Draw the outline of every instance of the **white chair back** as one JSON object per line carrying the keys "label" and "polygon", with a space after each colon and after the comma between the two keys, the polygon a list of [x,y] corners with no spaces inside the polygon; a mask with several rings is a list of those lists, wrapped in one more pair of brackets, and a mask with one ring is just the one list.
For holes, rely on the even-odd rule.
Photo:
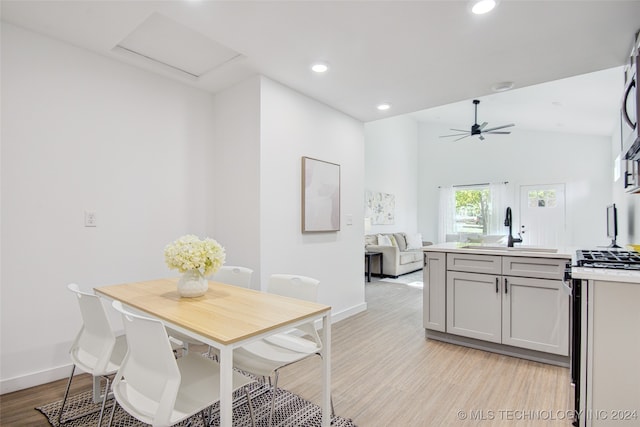
{"label": "white chair back", "polygon": [[136,315],[125,310],[119,301],[115,301],[111,304],[118,311],[122,313],[129,349],[114,381],[112,388],[117,401],[125,410],[144,422],[154,425],[171,425],[171,416],[176,400],[181,380],[181,375],[175,360],[169,339],[163,324],[159,321]]}
{"label": "white chair back", "polygon": [[[155,426],[167,426],[174,425],[200,412],[204,420],[204,410],[220,399],[219,385],[220,381],[219,364],[210,359],[190,353],[175,360],[169,339],[164,326],[160,321],[136,315],[127,311],[119,301],[113,301],[112,306],[122,314],[128,342],[130,346],[120,369],[114,378],[113,393],[118,404],[133,417],[145,423]],[[231,374],[233,390],[246,386],[252,379],[234,370]],[[249,392],[245,389],[253,426],[255,425]],[[113,419],[116,404],[112,409],[110,424]]]}
{"label": "white chair back", "polygon": [[249,268],[237,266],[223,266],[213,275],[212,280],[223,283],[238,286],[245,288],[250,288],[251,281],[253,270]]}
{"label": "white chair back", "polygon": [[[287,274],[272,274],[269,279],[267,292],[283,296],[300,299],[316,303],[319,283],[319,280],[304,276]],[[309,322],[298,326],[297,329],[312,337],[316,344],[321,348],[322,342],[316,330],[313,322]],[[278,345],[288,346],[279,340],[281,340],[285,334],[276,334],[264,339]]]}
{"label": "white chair back", "polygon": [[70,349],[70,356],[73,362],[83,370],[95,376],[108,375],[118,368],[109,363],[111,359],[113,350],[116,343],[116,337],[111,328],[108,318],[101,300],[95,295],[81,291],[76,283],[67,285],[69,290],[75,294],[80,308],[83,324]]}
{"label": "white chair back", "polygon": [[309,277],[287,274],[272,274],[269,279],[267,292],[279,295],[315,302],[317,301],[317,296],[319,281]]}

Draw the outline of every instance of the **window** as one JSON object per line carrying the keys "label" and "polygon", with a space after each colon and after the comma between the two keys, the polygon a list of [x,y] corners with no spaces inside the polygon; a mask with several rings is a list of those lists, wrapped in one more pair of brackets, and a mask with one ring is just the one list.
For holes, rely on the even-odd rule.
{"label": "window", "polygon": [[455,207],[455,219],[453,233],[487,234],[487,220],[490,212],[489,187],[484,188],[464,189],[454,189]]}
{"label": "window", "polygon": [[528,193],[528,207],[531,208],[553,208],[557,206],[557,201],[556,190],[529,190]]}
{"label": "window", "polygon": [[485,241],[487,236],[494,235],[498,238],[506,234],[504,228],[504,212],[506,208],[506,182],[497,184],[486,184],[440,188],[441,193],[440,204],[440,224],[439,235],[441,242],[450,241],[476,242]]}

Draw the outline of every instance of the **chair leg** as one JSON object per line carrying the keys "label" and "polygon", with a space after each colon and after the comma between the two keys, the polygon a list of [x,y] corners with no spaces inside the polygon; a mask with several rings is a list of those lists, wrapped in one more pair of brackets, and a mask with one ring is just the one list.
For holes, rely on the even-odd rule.
{"label": "chair leg", "polygon": [[272,425],[273,420],[275,411],[275,401],[277,389],[278,379],[279,373],[277,369],[274,373],[274,381],[272,389],[272,395],[271,408],[269,418],[269,422],[268,426],[271,427]]}
{"label": "chair leg", "polygon": [[75,367],[75,363],[72,368],[72,370],[68,380],[64,396],[60,410],[59,416],[58,419],[58,424],[61,425],[63,424],[62,419],[64,409],[70,388],[71,383],[73,378],[76,366]]}
{"label": "chair leg", "polygon": [[244,389],[247,399],[247,404],[248,404],[252,427],[255,427],[255,417],[252,405],[252,403],[248,387],[245,386]]}
{"label": "chair leg", "polygon": [[114,396],[114,402],[112,408],[112,409],[109,420],[108,427],[111,427],[113,421],[115,410],[118,404],[118,403]]}
{"label": "chair leg", "polygon": [[[110,381],[108,377],[104,375],[105,383],[105,387],[103,396],[103,400],[99,417],[98,423],[98,427],[101,427],[102,418],[103,418],[104,411],[108,397],[110,385]],[[114,405],[115,407],[115,402]]]}

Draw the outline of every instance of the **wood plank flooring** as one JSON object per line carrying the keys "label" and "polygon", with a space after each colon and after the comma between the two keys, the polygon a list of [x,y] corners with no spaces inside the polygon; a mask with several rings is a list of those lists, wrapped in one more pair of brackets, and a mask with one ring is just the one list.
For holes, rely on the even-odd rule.
{"label": "wood plank flooring", "polygon": [[[366,284],[367,311],[332,325],[332,388],[336,414],[353,420],[359,427],[394,426],[541,426],[570,427],[571,404],[568,369],[424,339],[422,324],[422,290],[404,285],[376,281]],[[33,407],[62,398],[66,379],[56,382],[0,396],[0,426],[34,426],[47,425],[44,417]],[[279,385],[316,403],[321,401],[321,363],[318,357],[287,367],[281,371]],[[74,390],[90,388],[90,378],[85,375],[74,381]]]}
{"label": "wood plank flooring", "polygon": [[[333,395],[336,414],[353,419],[358,426],[447,426],[452,425],[571,426],[570,382],[568,369],[425,339],[422,324],[422,290],[404,285],[377,281],[366,284],[367,311],[332,326],[332,375]],[[316,358],[283,369],[279,385],[315,402],[321,402],[320,361]]]}

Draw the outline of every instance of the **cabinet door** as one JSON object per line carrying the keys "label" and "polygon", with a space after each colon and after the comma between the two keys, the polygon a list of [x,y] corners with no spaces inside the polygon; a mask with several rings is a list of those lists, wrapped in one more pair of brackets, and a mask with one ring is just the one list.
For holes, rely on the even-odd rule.
{"label": "cabinet door", "polygon": [[447,332],[450,333],[482,340],[501,343],[501,298],[499,276],[484,274],[467,273],[452,271],[447,271]]}
{"label": "cabinet door", "polygon": [[423,280],[424,284],[423,295],[423,325],[425,329],[429,329],[444,332],[446,331],[446,253],[425,252],[425,264],[423,272]]}
{"label": "cabinet door", "polygon": [[568,325],[569,319],[569,297],[563,289],[562,281],[504,276],[503,281],[503,308],[502,343],[524,348],[562,355],[568,355],[569,333]]}

